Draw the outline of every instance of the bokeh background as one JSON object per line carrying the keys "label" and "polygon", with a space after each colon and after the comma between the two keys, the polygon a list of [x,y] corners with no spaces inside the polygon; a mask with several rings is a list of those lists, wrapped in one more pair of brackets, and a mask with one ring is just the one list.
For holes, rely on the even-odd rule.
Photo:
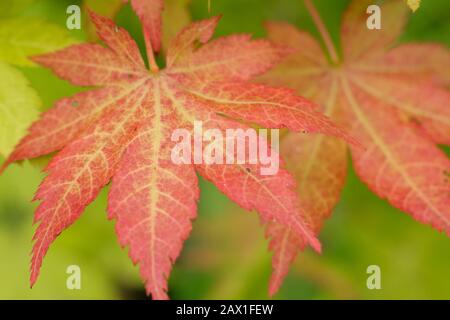
{"label": "bokeh background", "polygon": [[[358,180],[351,168],[349,175],[342,198],[331,219],[327,221],[321,235],[324,250],[321,256],[309,250],[299,256],[279,293],[273,299],[450,299],[450,239],[427,226],[420,224],[376,197]],[[13,165],[0,177],[0,299],[118,299],[145,298],[145,292],[136,268],[127,257],[127,252],[119,247],[114,232],[114,223],[105,218],[107,187],[75,224],[61,235],[51,248],[44,262],[40,278],[33,289],[29,288],[28,279],[29,255],[34,228],[32,224],[33,211],[37,204],[30,202],[42,176],[41,169],[46,160],[42,160]],[[202,181],[198,218],[194,223],[192,234],[174,268],[169,283],[171,297],[175,299],[268,299],[267,289],[271,268],[270,255],[256,214],[244,212],[208,183]],[[258,37],[264,36],[263,22],[271,19],[288,21],[317,34],[301,0],[211,0],[211,14],[206,0],[192,0],[190,11],[194,20],[223,13],[216,35],[249,32]],[[412,15],[401,41],[437,41],[450,46],[450,8],[447,0],[423,0],[421,8]],[[71,0],[2,0],[0,20],[6,11],[11,16],[36,17],[63,26],[66,22],[66,8],[72,4],[82,5],[81,1]],[[42,110],[51,107],[56,100],[82,90],[68,84],[42,68],[18,67],[42,100]],[[314,0],[333,37],[337,43],[341,14],[348,4],[347,0]],[[139,22],[129,6],[125,6],[117,15],[116,21],[127,29],[143,44]],[[382,290],[368,290],[366,286],[366,267],[373,264],[380,265],[382,273]],[[66,267],[73,264],[79,265],[82,273],[82,290],[67,290],[66,285]],[[70,32],[72,37],[82,40],[87,38],[87,27]]]}

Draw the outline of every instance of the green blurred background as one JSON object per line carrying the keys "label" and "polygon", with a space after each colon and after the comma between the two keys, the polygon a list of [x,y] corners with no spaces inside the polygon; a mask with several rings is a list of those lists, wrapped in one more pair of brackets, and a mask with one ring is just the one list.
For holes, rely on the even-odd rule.
{"label": "green blurred background", "polygon": [[[274,299],[450,299],[450,239],[427,226],[419,224],[375,196],[359,181],[351,169],[341,200],[332,217],[326,224],[321,236],[324,251],[321,257],[309,250],[299,256],[279,293]],[[114,223],[106,219],[106,189],[72,227],[63,233],[53,245],[44,261],[40,278],[33,289],[29,289],[28,278],[29,255],[33,233],[32,218],[36,203],[30,202],[43,175],[39,172],[44,161],[12,165],[0,178],[0,299],[116,299],[145,298],[144,288],[138,276],[138,271],[118,244],[114,232]],[[208,183],[202,181],[198,218],[194,223],[193,232],[174,268],[169,284],[172,299],[268,299],[267,288],[271,269],[270,256],[256,214],[244,212]],[[288,21],[317,34],[301,0],[211,0],[211,14],[206,0],[193,0],[190,8],[193,19],[199,19],[218,14],[224,14],[216,35],[244,32],[251,32],[257,37],[264,36],[263,22],[271,19]],[[450,46],[450,17],[448,0],[423,0],[421,8],[411,17],[402,41],[438,41]],[[81,91],[41,68],[22,68],[21,69],[41,98],[44,110],[52,106],[57,99]],[[82,3],[74,0],[19,0],[27,5],[15,7],[15,16],[36,17],[65,26],[67,5]],[[341,14],[348,4],[346,0],[315,0],[316,4],[335,41],[337,41]],[[139,24],[130,7],[125,6],[115,20],[130,31],[143,44]],[[380,265],[382,274],[382,290],[368,290],[366,286],[366,268],[373,264]],[[66,285],[66,267],[73,264],[81,266],[82,290],[67,290]],[[86,39],[84,28],[80,31],[71,31],[72,37]]]}

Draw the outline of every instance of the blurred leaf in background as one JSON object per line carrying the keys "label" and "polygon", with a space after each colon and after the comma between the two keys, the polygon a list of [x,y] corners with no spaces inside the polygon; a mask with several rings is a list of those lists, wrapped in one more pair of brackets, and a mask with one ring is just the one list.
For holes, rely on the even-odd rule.
{"label": "blurred leaf in background", "polygon": [[66,29],[54,24],[48,23],[42,19],[26,17],[17,17],[13,18],[0,20],[0,60],[9,63],[20,66],[32,66],[35,64],[28,58],[31,56],[54,51],[68,46],[76,42],[70,35]]}
{"label": "blurred leaf in background", "polygon": [[37,117],[41,102],[39,97],[35,91],[31,88],[27,79],[21,72],[6,63],[0,62],[0,150],[0,154],[5,155],[9,154],[16,143],[25,133],[27,128]]}
{"label": "blurred leaf in background", "polygon": [[[340,204],[322,234],[324,253],[321,257],[308,252],[300,256],[284,286],[276,298],[323,298],[330,299],[354,297],[364,299],[382,298],[391,299],[404,299],[408,298],[425,299],[433,298],[444,299],[450,297],[450,280],[444,274],[450,260],[442,255],[450,248],[449,238],[427,227],[416,223],[412,219],[373,196],[361,182],[356,179],[352,170]],[[215,279],[212,283],[222,283],[224,288],[235,288],[217,291],[212,284],[211,291],[204,290],[202,298],[231,297],[248,299],[266,297],[267,284],[270,270],[260,271],[270,264],[269,256],[265,251],[255,248],[251,257],[239,255],[246,240],[252,241],[248,230],[254,230],[258,224],[254,221],[254,228],[248,226],[229,251],[231,256],[227,261],[234,263],[227,271],[223,270],[213,273],[223,281]],[[225,34],[232,32],[247,31],[259,35],[263,33],[260,27],[265,20],[286,20],[317,35],[301,1],[258,2],[250,1],[214,1],[212,8],[213,14],[232,7],[234,15],[225,15],[219,30]],[[449,14],[445,4],[439,1],[428,1],[412,16],[402,41],[439,41],[448,45],[450,40]],[[332,34],[334,41],[338,43],[341,15],[349,1],[314,1]],[[194,258],[183,256],[173,276],[173,295],[186,292],[193,284],[189,282],[183,286],[183,280],[196,273],[190,268],[183,269],[184,263],[190,264]],[[375,291],[366,289],[366,268],[372,264],[380,265],[383,276],[383,290]],[[191,241],[196,244],[204,243],[215,253],[225,251],[216,244],[226,241],[225,237],[217,241],[218,227],[209,233],[209,237],[199,239],[194,225],[194,235]],[[224,218],[216,217],[201,224],[204,229],[226,225]],[[254,261],[254,266],[247,266],[249,275],[260,274],[258,280],[254,281],[251,276],[246,278],[240,276],[245,261]],[[201,17],[204,8],[194,6],[194,13]],[[247,11],[245,7],[259,7],[259,10]],[[195,244],[184,250],[189,254],[190,250],[195,250]],[[229,218],[234,220],[236,225],[242,222],[234,216]],[[209,259],[204,257],[201,261],[206,263]],[[239,233],[239,228],[235,227],[235,234]],[[226,293],[218,296],[217,292]]]}
{"label": "blurred leaf in background", "polygon": [[25,11],[35,3],[30,0],[3,1],[0,7],[0,73],[1,77],[0,84],[0,155],[6,156],[25,133],[27,128],[37,117],[41,104],[38,94],[30,87],[29,82],[21,73],[9,65],[24,67],[33,67],[34,63],[27,57],[34,55],[56,50],[76,42],[64,28],[47,22],[43,19],[28,17],[21,17],[20,13]]}
{"label": "blurred leaf in background", "polygon": [[2,1],[0,4],[0,16],[1,18],[14,15],[19,14],[25,10],[31,5],[38,0],[15,0],[11,1]]}
{"label": "blurred leaf in background", "polygon": [[[450,241],[446,236],[418,223],[374,196],[351,172],[339,205],[321,233],[324,249],[321,257],[310,250],[299,256],[276,299],[344,299],[348,298],[371,299],[431,299],[450,299],[450,280],[448,276]],[[114,233],[114,224],[106,219],[106,199],[108,190],[104,190],[73,227],[62,234],[54,244],[44,263],[40,280],[31,291],[28,284],[33,212],[36,204],[30,202],[42,176],[39,168],[26,162],[22,165],[12,165],[0,178],[0,299],[95,299],[146,298],[137,268],[132,266],[125,250],[120,249]],[[170,279],[170,294],[174,299],[220,298],[235,299],[244,298],[251,299],[268,298],[267,285],[270,274],[270,254],[256,215],[245,212],[234,205],[211,184],[202,181],[199,216],[193,227],[192,237],[188,241]],[[192,0],[189,7],[193,20],[205,18],[211,15],[224,14],[215,36],[237,33],[251,33],[258,37],[265,36],[263,22],[269,20],[284,20],[317,35],[317,31],[300,0],[214,0],[208,13],[208,0]],[[450,20],[447,1],[426,0],[411,17],[402,41],[437,41],[450,46]],[[6,14],[11,18],[33,18],[65,28],[67,6],[75,4],[84,5],[80,0],[15,0],[0,2],[0,25]],[[48,109],[57,100],[80,91],[42,68],[21,66],[17,68],[42,101],[43,109]],[[341,15],[349,1],[314,0],[335,42],[338,43]],[[137,18],[127,4],[116,13],[116,21],[132,33],[143,50],[143,38]],[[366,286],[366,267],[372,264],[380,265],[382,274],[382,290],[368,290]],[[66,289],[66,267],[73,264],[81,266],[82,290]],[[70,39],[88,39],[88,28],[69,31]],[[181,13],[176,29],[189,17]],[[0,115],[4,98],[0,90]]]}

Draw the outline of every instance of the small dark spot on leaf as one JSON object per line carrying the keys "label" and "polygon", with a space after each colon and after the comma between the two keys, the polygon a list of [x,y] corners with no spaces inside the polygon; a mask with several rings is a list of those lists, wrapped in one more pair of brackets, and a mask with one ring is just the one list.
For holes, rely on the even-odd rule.
{"label": "small dark spot on leaf", "polygon": [[71,102],[71,105],[74,107],[78,107],[79,104],[78,101],[74,100]]}
{"label": "small dark spot on leaf", "polygon": [[413,116],[410,116],[409,119],[410,122],[418,126],[421,126],[421,121],[417,118]]}
{"label": "small dark spot on leaf", "polygon": [[193,45],[194,45],[195,50],[200,48],[202,44],[200,41],[196,40],[195,41]]}

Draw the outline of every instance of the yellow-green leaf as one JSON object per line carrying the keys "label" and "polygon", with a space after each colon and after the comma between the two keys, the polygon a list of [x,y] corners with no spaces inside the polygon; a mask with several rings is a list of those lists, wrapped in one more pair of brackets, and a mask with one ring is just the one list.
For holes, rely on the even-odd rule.
{"label": "yellow-green leaf", "polygon": [[0,4],[0,16],[3,17],[15,15],[15,14],[23,12],[28,6],[32,5],[35,0],[14,0],[12,1],[1,1]]}
{"label": "yellow-green leaf", "polygon": [[29,56],[36,55],[57,50],[77,42],[76,40],[71,37],[68,31],[62,27],[37,19],[23,18],[13,18],[0,21],[0,61],[9,63],[20,66],[34,66],[33,62],[28,59]]}
{"label": "yellow-green leaf", "polygon": [[37,118],[38,113],[41,103],[40,99],[36,92],[30,87],[28,81],[21,72],[10,66],[0,62],[0,150],[0,154],[4,156],[8,155],[20,139],[26,132],[27,127]]}

